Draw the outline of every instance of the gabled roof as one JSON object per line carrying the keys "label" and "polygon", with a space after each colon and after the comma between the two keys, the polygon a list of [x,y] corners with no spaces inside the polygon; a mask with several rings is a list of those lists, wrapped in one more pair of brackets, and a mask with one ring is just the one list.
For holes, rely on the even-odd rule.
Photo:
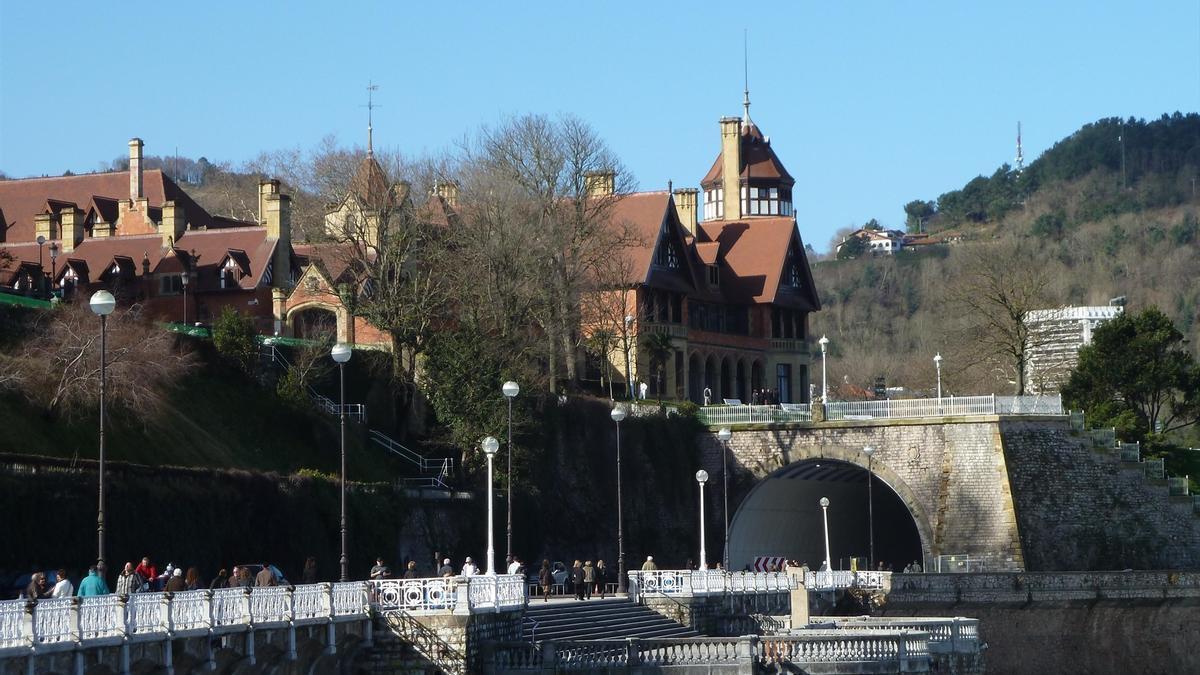
{"label": "gabled roof", "polygon": [[[74,204],[86,209],[100,204],[99,199],[110,200],[100,210],[106,214],[105,222],[113,222],[116,217],[115,206],[118,201],[127,200],[129,195],[129,171],[0,181],[0,210],[4,214],[6,230],[0,237],[0,241],[11,243],[33,241],[36,237],[35,216],[46,212],[51,203],[61,205]],[[192,227],[203,228],[214,226],[213,218],[159,169],[143,171],[143,194],[153,209],[159,209],[165,201],[172,200],[184,209],[185,218]]]}
{"label": "gabled roof", "polygon": [[621,249],[626,258],[633,283],[643,282],[649,273],[655,250],[664,221],[668,216],[668,209],[671,203],[671,195],[666,191],[635,193],[619,197],[613,205],[609,218],[611,225],[618,228],[624,228],[637,240],[629,242]]}
{"label": "gabled roof", "polygon": [[[725,263],[721,271],[721,293],[727,300],[751,303],[775,303],[780,301],[779,292],[789,253],[798,250],[803,257],[803,246],[794,220],[789,217],[756,217],[740,221],[727,222],[723,221],[707,222],[699,224],[697,250],[706,242],[719,244],[717,258]],[[806,260],[800,259],[805,277],[802,298],[814,310],[819,309],[819,302]]]}
{"label": "gabled roof", "polygon": [[252,226],[204,231],[188,231],[176,241],[171,255],[163,255],[162,266],[154,272],[182,272],[182,262],[186,262],[189,268],[197,273],[197,290],[203,291],[219,288],[220,267],[231,253],[243,258],[239,265],[245,264],[245,276],[236,281],[242,289],[252,289],[265,282],[264,275],[270,267],[278,241],[268,238],[265,227]]}
{"label": "gabled roof", "polygon": [[[795,182],[771,147],[769,139],[765,137],[754,122],[741,126],[740,179],[774,179],[786,186],[791,186]],[[701,181],[701,186],[708,189],[723,178],[723,152],[718,154],[711,168]]]}

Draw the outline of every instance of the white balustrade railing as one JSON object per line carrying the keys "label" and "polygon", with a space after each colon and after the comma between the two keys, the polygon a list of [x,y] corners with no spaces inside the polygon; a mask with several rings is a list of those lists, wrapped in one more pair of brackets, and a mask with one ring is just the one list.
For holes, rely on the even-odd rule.
{"label": "white balustrade railing", "polygon": [[928,634],[928,650],[933,653],[978,653],[980,649],[979,638],[979,620],[961,617],[947,618],[925,617],[873,617],[869,616],[847,617],[824,617],[814,616],[809,619],[812,624],[834,624],[838,630],[904,630],[924,632]]}
{"label": "white balustrade railing", "polygon": [[[15,651],[72,648],[78,645],[103,644],[105,640],[160,640],[191,632],[218,634],[244,630],[259,624],[362,620],[370,616],[366,582],[319,584],[290,587],[235,588],[167,593],[137,593],[126,596],[111,595],[26,601],[20,600],[0,602],[0,656]],[[495,585],[494,606],[503,607],[513,603],[510,580]]]}
{"label": "white balustrade railing", "polygon": [[825,591],[849,588],[858,588],[870,590],[880,590],[889,587],[890,572],[865,570],[861,571],[821,570],[807,572],[805,576],[805,586],[810,590]]}
{"label": "white balustrade railing", "polygon": [[929,662],[928,633],[921,631],[868,629],[856,631],[824,630],[806,630],[796,635],[763,637],[759,640],[757,657],[760,664],[793,663],[899,662],[907,660]]}
{"label": "white balustrade railing", "polygon": [[372,603],[384,611],[400,610],[410,613],[465,613],[499,611],[524,607],[527,597],[523,575],[506,575],[485,575],[407,579],[374,580],[367,582]]}
{"label": "white balustrade railing", "polygon": [[[824,404],[825,420],[884,419],[896,419],[953,416],[1004,415],[1064,415],[1060,395],[1038,396],[988,396],[979,396],[853,401],[831,401]],[[783,404],[779,406],[731,405],[704,406],[700,408],[700,419],[709,426],[740,424],[810,422],[812,410],[810,404]]]}
{"label": "white balustrade railing", "polygon": [[786,572],[727,572],[720,570],[658,570],[654,571],[629,571],[629,593],[631,597],[689,596],[734,593],[759,593],[786,592],[798,586],[798,580]]}

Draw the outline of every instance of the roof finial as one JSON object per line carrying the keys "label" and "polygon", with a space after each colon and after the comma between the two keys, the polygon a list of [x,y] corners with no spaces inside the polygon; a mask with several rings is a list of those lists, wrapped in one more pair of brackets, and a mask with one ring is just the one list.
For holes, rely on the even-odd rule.
{"label": "roof finial", "polygon": [[750,103],[748,92],[748,29],[744,29],[744,56],[743,60],[744,68],[744,98],[743,102],[744,110],[743,124],[747,125],[751,124],[749,113]]}
{"label": "roof finial", "polygon": [[373,84],[370,80],[367,88],[368,94],[368,104],[364,107],[368,107],[368,156],[373,156],[373,132],[372,117],[373,108],[379,106],[373,103],[373,92],[377,90],[379,86]]}

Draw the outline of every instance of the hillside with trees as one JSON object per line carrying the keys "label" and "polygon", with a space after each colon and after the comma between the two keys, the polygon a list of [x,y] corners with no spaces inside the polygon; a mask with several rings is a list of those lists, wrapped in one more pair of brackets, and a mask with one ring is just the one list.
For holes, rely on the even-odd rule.
{"label": "hillside with trees", "polygon": [[[897,255],[821,261],[813,267],[824,308],[812,317],[811,332],[830,337],[829,378],[870,389],[876,377],[917,392],[932,392],[937,384],[933,356],[941,352],[944,389],[952,394],[1012,393],[1021,386],[1011,345],[998,341],[1006,313],[1068,305],[1106,305],[1111,298],[1125,296],[1131,314],[1157,307],[1180,333],[1182,346],[1194,355],[1200,340],[1200,281],[1193,271],[1200,256],[1200,203],[1193,186],[1200,169],[1200,114],[1175,114],[1152,121],[1108,119],[1090,124],[1056,144],[1019,174],[1006,165],[932,201],[914,200],[905,206],[910,231],[921,225],[932,234],[951,232],[962,235],[962,242],[902,251]],[[1175,431],[1178,441],[1197,444],[1194,425]],[[986,310],[980,300],[989,295],[1002,302]]]}

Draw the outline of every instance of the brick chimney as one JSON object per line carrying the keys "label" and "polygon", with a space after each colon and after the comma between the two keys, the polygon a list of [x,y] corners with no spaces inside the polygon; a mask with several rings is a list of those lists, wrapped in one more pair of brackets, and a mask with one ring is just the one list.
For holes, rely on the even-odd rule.
{"label": "brick chimney", "polygon": [[445,201],[450,207],[457,208],[458,203],[459,187],[454,181],[437,181],[434,186],[434,193]]}
{"label": "brick chimney", "polygon": [[[290,234],[290,196],[276,192],[262,196],[265,207],[265,225],[268,240],[276,240],[276,246],[272,260],[272,287],[277,288],[287,288],[290,283],[291,241]],[[279,187],[275,180],[275,189]]]}
{"label": "brick chimney", "polygon": [[266,224],[267,215],[266,200],[271,195],[278,195],[280,192],[280,181],[277,179],[260,180],[258,194],[258,219],[260,224]]}
{"label": "brick chimney", "polygon": [[691,234],[695,235],[697,224],[698,215],[697,211],[698,189],[692,188],[682,188],[674,190],[674,201],[676,212],[680,222]]}
{"label": "brick chimney", "polygon": [[61,229],[61,250],[65,253],[71,253],[81,243],[85,236],[84,219],[83,211],[75,207],[69,207],[60,211]]}
{"label": "brick chimney", "polygon": [[139,138],[134,137],[129,142],[129,165],[130,187],[129,200],[136,204],[143,196],[143,141]]}
{"label": "brick chimney", "polygon": [[171,199],[162,205],[162,216],[159,231],[162,237],[162,244],[163,248],[171,247],[179,240],[186,228],[186,222],[184,208]]}
{"label": "brick chimney", "polygon": [[584,174],[586,193],[588,197],[599,197],[610,196],[615,193],[615,172],[611,171],[593,171]]}
{"label": "brick chimney", "polygon": [[742,202],[740,196],[740,168],[741,160],[740,153],[741,127],[742,119],[737,117],[722,117],[720,121],[722,157],[722,182],[724,202],[724,220],[728,221],[737,220],[742,217],[741,208]]}

